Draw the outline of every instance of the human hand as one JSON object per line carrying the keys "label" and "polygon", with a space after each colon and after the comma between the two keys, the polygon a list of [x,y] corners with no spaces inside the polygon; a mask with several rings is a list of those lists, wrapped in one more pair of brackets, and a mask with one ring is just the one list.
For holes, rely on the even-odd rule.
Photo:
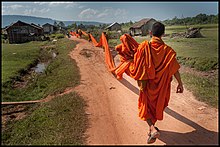
{"label": "human hand", "polygon": [[184,91],[183,86],[182,84],[178,84],[176,93],[183,93],[183,89]]}

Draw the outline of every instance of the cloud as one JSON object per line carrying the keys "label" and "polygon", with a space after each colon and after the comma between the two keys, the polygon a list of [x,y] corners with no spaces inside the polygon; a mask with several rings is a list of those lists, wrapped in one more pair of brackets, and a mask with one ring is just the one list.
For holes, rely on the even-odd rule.
{"label": "cloud", "polygon": [[38,9],[35,8],[31,9],[26,9],[24,12],[24,14],[29,15],[35,14],[39,14],[40,13],[41,14],[46,13],[50,11],[50,9],[48,8]]}
{"label": "cloud", "polygon": [[99,11],[101,12],[97,15],[97,19],[98,18],[102,19],[101,18],[105,19],[107,17],[113,19],[119,18],[119,20],[124,19],[128,13],[126,10],[122,9],[105,8],[103,11]]}
{"label": "cloud", "polygon": [[123,16],[127,14],[127,11],[123,9],[116,9],[116,11],[114,13],[115,16],[119,16],[119,15]]}
{"label": "cloud", "polygon": [[94,9],[89,8],[84,10],[78,15],[79,18],[86,19],[90,19],[95,18],[97,13],[98,13],[98,10],[94,10]]}
{"label": "cloud", "polygon": [[76,4],[76,2],[33,2],[40,5],[48,4],[48,6],[53,7],[59,6],[61,4]]}
{"label": "cloud", "polygon": [[99,19],[97,20],[108,21],[114,21],[119,20],[123,21],[127,19],[128,15],[127,17],[128,12],[124,9],[114,9],[110,7],[105,7],[105,8],[97,10],[98,9],[93,9],[89,8],[82,11],[81,12],[78,16],[79,19],[84,19],[95,20]]}
{"label": "cloud", "polygon": [[4,8],[10,8],[14,10],[19,9],[17,8],[22,8],[24,6],[20,5],[14,4],[16,5],[12,5],[3,7]]}
{"label": "cloud", "polygon": [[36,4],[42,5],[47,3],[49,2],[33,2]]}
{"label": "cloud", "polygon": [[48,8],[44,8],[39,10],[38,11],[38,12],[43,13],[49,12],[51,10]]}
{"label": "cloud", "polygon": [[102,18],[107,16],[109,14],[105,13],[101,13],[97,15],[97,18]]}
{"label": "cloud", "polygon": [[77,8],[81,9],[86,7],[82,5],[81,5]]}
{"label": "cloud", "polygon": [[68,8],[73,8],[77,6],[79,4],[75,3],[71,3],[65,6],[66,10]]}

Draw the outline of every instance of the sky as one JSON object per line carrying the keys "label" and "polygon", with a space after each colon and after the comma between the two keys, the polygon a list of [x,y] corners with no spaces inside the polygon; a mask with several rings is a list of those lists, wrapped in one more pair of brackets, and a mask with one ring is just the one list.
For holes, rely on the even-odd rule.
{"label": "sky", "polygon": [[138,21],[144,18],[153,18],[161,21],[169,19],[173,19],[174,17],[181,18],[189,17],[193,17],[201,13],[209,15],[218,15],[218,1],[187,1],[176,2],[170,1],[138,1],[123,1],[119,2],[113,1],[1,1],[2,11],[2,15],[23,15],[41,17],[46,18],[50,18],[55,20],[64,21],[94,21],[107,23],[118,22],[118,23],[127,22],[131,21],[134,22]]}

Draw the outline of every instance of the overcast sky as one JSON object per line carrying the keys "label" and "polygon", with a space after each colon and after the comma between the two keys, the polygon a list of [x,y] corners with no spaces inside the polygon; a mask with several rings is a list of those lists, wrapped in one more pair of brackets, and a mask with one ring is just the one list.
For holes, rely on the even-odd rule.
{"label": "overcast sky", "polygon": [[138,21],[144,18],[153,18],[161,21],[174,18],[175,16],[179,18],[188,17],[193,17],[201,13],[209,15],[211,14],[215,15],[218,14],[218,1],[211,1],[189,2],[185,1],[179,2],[172,2],[174,1],[166,2],[162,1],[150,2],[138,1],[140,2],[132,1],[111,2],[109,1],[89,1],[85,2],[81,1],[50,1],[44,2],[40,1],[36,2],[32,1],[30,2],[20,1],[7,1],[2,2],[2,15],[23,15],[40,17],[49,18],[62,21],[95,21],[108,23],[115,22],[120,22],[118,23],[133,21]]}

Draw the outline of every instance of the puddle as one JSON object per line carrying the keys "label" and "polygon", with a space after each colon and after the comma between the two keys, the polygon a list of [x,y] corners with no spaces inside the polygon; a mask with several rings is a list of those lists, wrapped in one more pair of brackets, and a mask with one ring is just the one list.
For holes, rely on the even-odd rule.
{"label": "puddle", "polygon": [[43,72],[46,68],[46,64],[44,63],[38,63],[36,67],[34,69],[35,72],[38,73],[43,73]]}
{"label": "puddle", "polygon": [[[33,68],[36,73],[43,73],[46,68],[46,67],[50,61],[46,62],[48,63],[39,63],[36,65],[37,66]],[[52,56],[53,59],[56,58],[57,54],[54,52],[53,51]]]}

